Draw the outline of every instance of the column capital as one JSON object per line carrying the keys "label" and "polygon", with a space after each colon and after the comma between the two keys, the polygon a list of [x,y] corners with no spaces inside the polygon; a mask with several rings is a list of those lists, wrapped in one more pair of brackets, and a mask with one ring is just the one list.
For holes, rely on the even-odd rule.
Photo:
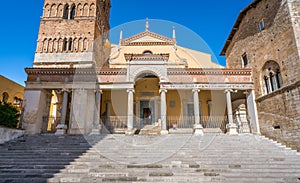
{"label": "column capital", "polygon": [[163,93],[161,92],[167,93],[167,89],[163,88],[162,87],[159,91],[159,93]]}
{"label": "column capital", "polygon": [[228,92],[232,93],[236,93],[238,90],[234,89],[225,89],[224,93],[228,93]]}
{"label": "column capital", "polygon": [[68,93],[72,91],[69,89],[64,88],[60,90],[63,92],[68,92]]}
{"label": "column capital", "polygon": [[127,89],[127,93],[131,93],[129,92],[135,93],[135,90],[133,89]]}
{"label": "column capital", "polygon": [[191,92],[195,93],[196,91],[198,93],[202,90],[195,88],[191,90],[193,91]]}
{"label": "column capital", "polygon": [[94,91],[95,93],[99,92],[99,93],[103,94],[103,91],[100,89],[95,89]]}

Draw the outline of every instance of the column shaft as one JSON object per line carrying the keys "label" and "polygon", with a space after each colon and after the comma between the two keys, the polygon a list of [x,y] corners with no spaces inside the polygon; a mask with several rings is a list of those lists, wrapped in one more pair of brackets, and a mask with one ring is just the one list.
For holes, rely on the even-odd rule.
{"label": "column shaft", "polygon": [[166,131],[167,130],[166,111],[167,110],[166,107],[166,94],[167,90],[163,89],[160,90],[161,96],[161,123],[162,131]]}
{"label": "column shaft", "polygon": [[194,89],[193,91],[194,103],[194,111],[195,121],[195,125],[199,125],[200,124],[200,120],[199,105],[199,96],[198,92],[201,90]]}
{"label": "column shaft", "polygon": [[134,105],[133,101],[134,103],[133,97],[134,91],[133,89],[129,89],[128,91],[127,89],[128,95],[128,107],[127,122],[127,126],[128,130],[132,130],[133,128],[133,111]]}
{"label": "column shaft", "polygon": [[63,97],[62,106],[61,115],[60,124],[63,125],[65,124],[67,110],[68,98],[68,93],[67,91],[63,91]]}
{"label": "column shaft", "polygon": [[238,134],[237,129],[237,125],[234,123],[233,118],[232,110],[231,95],[232,90],[228,90],[224,91],[226,92],[226,98],[227,108],[228,118],[229,124],[227,126],[227,133],[231,135],[236,135]]}
{"label": "column shaft", "polygon": [[226,98],[227,108],[228,118],[229,124],[233,124],[233,117],[232,110],[231,95],[231,91],[229,90],[224,91],[226,92]]}

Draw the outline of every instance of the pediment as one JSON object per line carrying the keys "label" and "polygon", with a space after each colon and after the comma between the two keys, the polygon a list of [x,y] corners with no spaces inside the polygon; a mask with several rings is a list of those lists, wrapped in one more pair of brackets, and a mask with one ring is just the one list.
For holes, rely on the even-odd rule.
{"label": "pediment", "polygon": [[145,31],[145,32],[140,33],[128,38],[123,40],[122,43],[122,45],[126,46],[131,45],[147,45],[151,44],[160,45],[173,45],[176,43],[171,39],[166,37],[149,31]]}

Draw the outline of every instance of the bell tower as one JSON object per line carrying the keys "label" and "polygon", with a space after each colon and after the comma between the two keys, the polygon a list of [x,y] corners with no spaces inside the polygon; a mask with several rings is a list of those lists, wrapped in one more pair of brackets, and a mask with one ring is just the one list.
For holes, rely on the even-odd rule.
{"label": "bell tower", "polygon": [[37,47],[33,64],[33,67],[38,68],[81,68],[102,67],[107,61],[109,53],[109,33],[110,27],[109,23],[110,11],[110,0],[45,0],[43,14],[41,18],[38,36]]}

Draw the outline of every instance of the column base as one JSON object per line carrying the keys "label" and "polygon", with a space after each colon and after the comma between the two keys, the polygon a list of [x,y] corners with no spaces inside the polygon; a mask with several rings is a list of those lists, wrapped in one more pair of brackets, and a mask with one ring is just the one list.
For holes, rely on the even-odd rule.
{"label": "column base", "polygon": [[226,128],[227,128],[227,134],[230,135],[238,135],[237,129],[237,125],[235,124],[228,124]]}
{"label": "column base", "polygon": [[203,130],[203,126],[201,124],[197,124],[195,125],[194,126],[194,135],[201,136],[203,136],[204,135]]}
{"label": "column base", "polygon": [[55,135],[65,135],[66,134],[67,126],[63,124],[58,124],[56,128],[57,129]]}
{"label": "column base", "polygon": [[168,135],[169,134],[168,130],[161,130],[160,134],[163,135]]}
{"label": "column base", "polygon": [[131,129],[127,129],[125,132],[125,135],[131,136],[135,134],[136,130],[135,128]]}
{"label": "column base", "polygon": [[100,135],[101,133],[101,128],[102,130],[101,125],[99,125],[98,128],[93,128],[90,134],[88,135]]}

